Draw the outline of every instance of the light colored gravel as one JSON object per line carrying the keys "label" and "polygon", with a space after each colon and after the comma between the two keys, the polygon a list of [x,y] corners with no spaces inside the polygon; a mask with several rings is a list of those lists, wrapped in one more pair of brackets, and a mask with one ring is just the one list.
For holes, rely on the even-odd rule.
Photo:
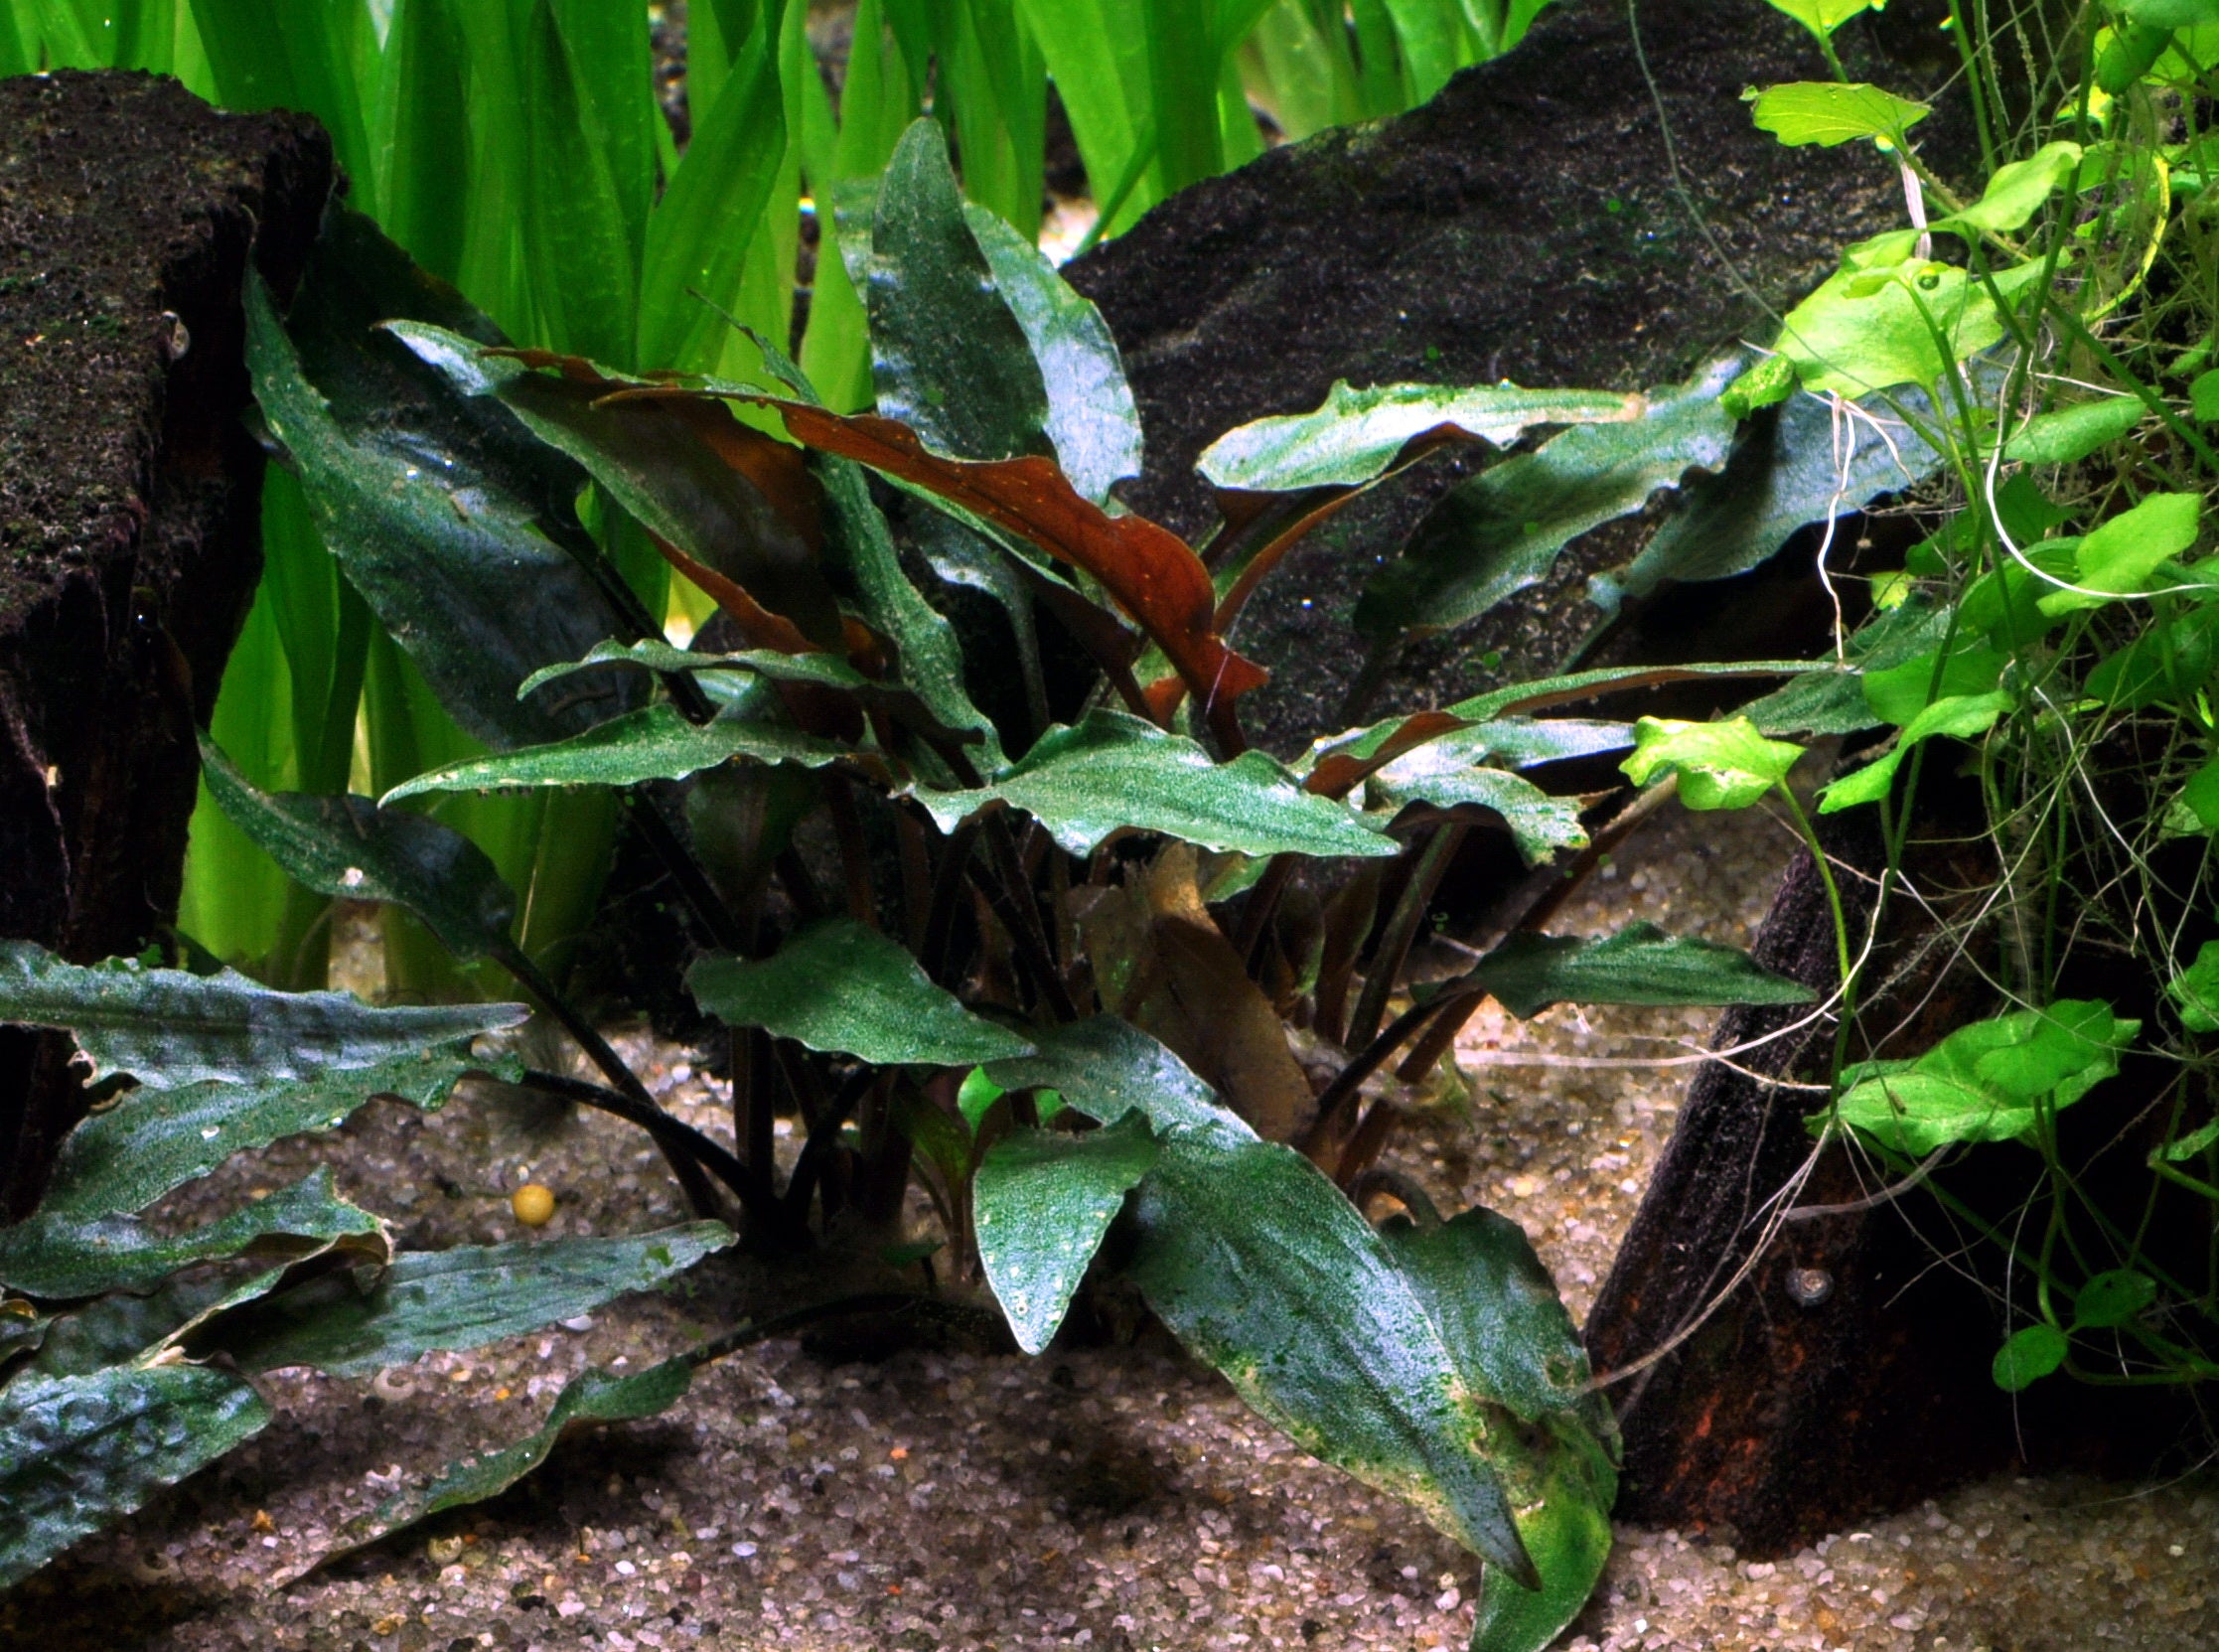
{"label": "light colored gravel", "polygon": [[[719,1259],[665,1295],[625,1300],[592,1321],[358,1383],[287,1373],[270,1381],[280,1417],[249,1446],[0,1601],[0,1646],[403,1652],[503,1648],[1113,1649],[1449,1647],[1468,1635],[1475,1565],[1404,1508],[1306,1460],[1161,1338],[1027,1360],[955,1350],[833,1366],[779,1340],[711,1366],[666,1419],[570,1440],[519,1490],[273,1590],[266,1581],[407,1477],[529,1431],[563,1381],[590,1361],[636,1368],[728,1325],[771,1286],[747,1266]],[[1625,1528],[1601,1590],[1565,1641],[1578,1652],[1971,1651],[2219,1649],[2219,1491],[2203,1483],[2148,1489],[2004,1478],[1766,1564],[1675,1534]],[[1465,1040],[1475,1099],[1421,1120],[1394,1156],[1450,1210],[1479,1199],[1524,1221],[1582,1312],[1669,1129],[1687,1069],[1631,1066],[1702,1037],[1706,1016],[1557,1010],[1529,1025],[1483,1017]],[[661,1162],[637,1134],[599,1116],[535,1115],[508,1100],[466,1094],[433,1119],[377,1103],[333,1140],[287,1142],[227,1173],[232,1187],[272,1185],[327,1157],[355,1195],[394,1216],[410,1246],[516,1238],[506,1194],[527,1175],[555,1187],[562,1203],[548,1234],[638,1230],[683,1216]],[[1780,828],[1754,817],[1661,820],[1557,926],[1601,932],[1635,918],[1746,943],[1785,861]],[[680,1053],[632,1044],[657,1089],[705,1127],[724,1128],[717,1096]]]}

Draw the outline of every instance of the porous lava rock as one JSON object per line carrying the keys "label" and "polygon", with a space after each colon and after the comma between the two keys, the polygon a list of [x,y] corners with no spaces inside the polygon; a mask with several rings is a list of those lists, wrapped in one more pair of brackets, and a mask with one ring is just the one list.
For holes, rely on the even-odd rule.
{"label": "porous lava rock", "polygon": [[[1753,127],[1741,91],[1753,84],[1830,77],[1811,35],[1759,0],[1569,0],[1549,10],[1514,54],[1458,75],[1430,103],[1393,120],[1328,131],[1178,194],[1064,273],[1101,308],[1123,352],[1146,431],[1146,470],[1125,498],[1192,536],[1215,516],[1194,460],[1216,435],[1247,420],[1316,407],[1337,378],[1359,385],[1405,380],[1634,389],[1682,378],[1715,349],[1771,338],[1774,314],[1833,269],[1844,242],[1900,225],[1905,209],[1896,171],[1868,145],[1787,149]],[[1243,614],[1233,639],[1274,675],[1246,704],[1257,743],[1287,755],[1336,723],[1363,655],[1348,618],[1365,578],[1466,467],[1436,460],[1416,482],[1361,500],[1299,546]],[[1641,526],[1604,528],[1573,547],[1545,586],[1452,634],[1412,648],[1376,700],[1383,710],[1441,704],[1504,680],[1553,671],[1598,619],[1581,595],[1586,577],[1631,555]],[[1853,69],[1892,85],[1921,84],[1939,66],[1918,55],[1947,42],[1916,0],[1890,9],[1885,37],[1854,23],[1839,37]],[[1923,131],[1947,168],[1954,128],[1946,107]]]}
{"label": "porous lava rock", "polygon": [[[241,420],[251,398],[243,358],[242,277],[252,254],[281,291],[290,291],[333,182],[328,141],[310,119],[287,114],[222,115],[169,80],[139,74],[61,74],[0,79],[0,937],[29,939],[78,962],[138,951],[174,912],[198,771],[194,727],[205,722],[259,574],[258,514],[262,456]],[[62,1038],[0,1027],[0,1220],[20,1217],[39,1194],[56,1143],[83,1109]]]}

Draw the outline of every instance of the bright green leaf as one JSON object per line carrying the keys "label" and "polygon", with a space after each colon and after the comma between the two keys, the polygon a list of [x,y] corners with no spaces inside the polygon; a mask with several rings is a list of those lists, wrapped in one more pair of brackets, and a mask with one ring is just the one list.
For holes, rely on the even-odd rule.
{"label": "bright green leaf", "polygon": [[2199,374],[2190,384],[2190,396],[2193,413],[2198,421],[2204,423],[2219,423],[2219,369],[2209,369]]}
{"label": "bright green leaf", "polygon": [[1028,1039],[966,1010],[954,995],[931,980],[905,948],[877,931],[847,919],[825,919],[795,933],[772,958],[758,962],[715,956],[699,960],[687,971],[687,983],[704,1010],[733,1026],[759,1026],[815,1050],[844,1052],[874,1064],[961,1066],[1025,1055],[1033,1048]]}
{"label": "bright green leaf", "polygon": [[1361,486],[1382,474],[1411,441],[1436,432],[1504,445],[1538,425],[1630,422],[1641,418],[1646,404],[1641,395],[1581,390],[1530,390],[1508,383],[1467,387],[1404,383],[1357,389],[1337,380],[1323,404],[1313,412],[1260,419],[1224,434],[1200,456],[1196,466],[1215,487],[1253,491],[1290,491],[1323,486]]}
{"label": "bright green leaf", "polygon": [[1528,1019],[1555,1003],[1661,1005],[1786,1004],[1812,1001],[1814,994],[1804,985],[1761,969],[1743,951],[1692,937],[1670,936],[1651,923],[1636,923],[1606,938],[1553,937],[1521,930],[1492,951],[1472,971],[1433,989],[1484,988],[1515,1015]]}
{"label": "bright green leaf", "polygon": [[1830,147],[1860,138],[1882,139],[1899,148],[1905,131],[1932,111],[1929,104],[1901,97],[1867,83],[1798,82],[1767,86],[1753,98],[1752,120],[1759,129],[1774,134],[1784,146],[1817,145]]}
{"label": "bright green leaf", "polygon": [[2083,152],[2079,144],[2058,140],[2044,145],[2031,156],[1997,168],[1980,200],[1963,210],[1935,221],[1930,227],[1936,231],[1957,230],[1972,238],[1974,232],[2009,233],[2020,228],[2076,170]]}
{"label": "bright green leaf", "polygon": [[1220,1131],[1174,1130],[1134,1198],[1138,1246],[1130,1271],[1150,1306],[1192,1352],[1218,1369],[1248,1403],[1313,1455],[1410,1503],[1442,1532],[1534,1588],[1542,1581],[1518,1532],[1512,1498],[1497,1463],[1522,1448],[1507,1414],[1492,1407],[1458,1369],[1425,1305],[1376,1234],[1318,1169],[1287,1146]]}
{"label": "bright green leaf", "polygon": [[129,1072],[144,1086],[167,1090],[211,1080],[248,1086],[312,1079],[326,1072],[365,1069],[522,1022],[528,1011],[515,1004],[371,1008],[347,992],[282,993],[229,972],[204,976],[113,959],[88,968],[66,964],[26,941],[0,941],[0,1021],[68,1029],[93,1064],[94,1075]]}
{"label": "bright green leaf", "polygon": [[[2043,1097],[2053,1111],[2070,1105],[2118,1070],[2119,1054],[2140,1028],[2139,1021],[2118,1019],[2104,1002],[2062,999],[2045,1010],[2020,1010],[1961,1027],[1915,1060],[1857,1064],[1843,1073],[1844,1093],[1835,1111],[1840,1120],[1891,1150],[1919,1158],[1948,1143],[2031,1139]],[[1822,1127],[1829,1115],[1814,1115],[1813,1127]]]}
{"label": "bright green leaf", "polygon": [[1829,785],[1822,794],[1817,811],[1824,815],[1878,801],[1888,795],[1896,771],[1911,749],[1923,740],[1937,735],[1968,739],[1985,733],[2014,706],[2010,693],[1998,691],[1979,694],[1957,695],[1936,702],[1918,713],[1902,731],[1892,749],[1879,760]]}
{"label": "bright green leaf", "polygon": [[2158,493],[2147,497],[2126,512],[2107,521],[2081,539],[2071,582],[2081,590],[2052,590],[2038,599],[2037,606],[2044,616],[2103,606],[2109,596],[2144,592],[2159,565],[2194,545],[2200,526],[2201,496],[2188,493]]}
{"label": "bright green leaf", "polygon": [[1075,727],[1052,727],[1022,758],[978,789],[955,792],[915,791],[944,831],[996,800],[1033,815],[1068,852],[1084,856],[1120,828],[1155,831],[1212,849],[1257,855],[1293,852],[1321,856],[1386,856],[1398,851],[1395,841],[1346,805],[1304,791],[1279,763],[1253,749],[1228,763],[1218,763],[1196,742],[1119,711],[1096,710]]}
{"label": "bright green leaf", "polygon": [[993,1104],[1008,1092],[990,1077],[981,1065],[967,1073],[959,1089],[958,1110],[972,1131],[976,1131]]}
{"label": "bright green leaf", "polygon": [[2131,1322],[2152,1304],[2157,1294],[2156,1284],[2148,1276],[2134,1270],[2115,1270],[2093,1276],[2074,1296],[2074,1329],[2115,1329]]}
{"label": "bright green leaf", "polygon": [[1098,1247],[1128,1192],[1155,1164],[1161,1152],[1143,1117],[1130,1113],[1115,1126],[1079,1134],[1042,1130],[1018,1130],[994,1143],[979,1164],[973,1182],[973,1216],[980,1266],[1023,1352],[1042,1353],[1054,1336]]}
{"label": "bright green leaf", "polygon": [[2003,457],[2012,462],[2036,464],[2073,464],[2122,440],[2147,416],[2147,409],[2134,396],[2115,396],[2040,413],[2009,438],[2004,447]]}
{"label": "bright green leaf", "polygon": [[1081,494],[1100,505],[1106,501],[1112,483],[1141,473],[1142,435],[1138,414],[1114,339],[1094,303],[1075,292],[1035,246],[997,214],[974,203],[964,203],[965,222],[991,269],[995,284],[1027,339],[1044,380],[1048,401],[1047,426],[1060,466]]}
{"label": "bright green leaf", "polygon": [[0,1504],[9,1514],[0,1525],[0,1589],[15,1584],[75,1541],[140,1507],[155,1491],[184,1478],[253,1436],[275,1414],[249,1384],[232,1374],[197,1365],[173,1364],[148,1368],[116,1367],[71,1377],[21,1375],[0,1392]]}
{"label": "bright green leaf", "polygon": [[2197,1033],[2219,1032],[2219,941],[2204,942],[2188,969],[2167,982],[2166,991],[2174,1005],[2186,1030]]}
{"label": "bright green leaf", "polygon": [[2008,1393],[2021,1392],[2034,1382],[2056,1371],[2063,1363],[2069,1350],[2067,1338],[2060,1330],[2046,1323],[2035,1323],[2022,1328],[2007,1339],[1995,1357],[1992,1366],[1992,1377],[1997,1387]]}
{"label": "bright green leaf", "polygon": [[1744,715],[1717,722],[1690,722],[1644,716],[1635,726],[1635,752],[1619,766],[1635,785],[1646,786],[1668,775],[1678,774],[1680,802],[1693,811],[1744,809],[1783,782],[1803,753],[1801,746],[1764,738]]}
{"label": "bright green leaf", "polygon": [[1844,23],[1865,11],[1883,9],[1884,0],[1767,0],[1774,8],[1801,23],[1823,42]]}

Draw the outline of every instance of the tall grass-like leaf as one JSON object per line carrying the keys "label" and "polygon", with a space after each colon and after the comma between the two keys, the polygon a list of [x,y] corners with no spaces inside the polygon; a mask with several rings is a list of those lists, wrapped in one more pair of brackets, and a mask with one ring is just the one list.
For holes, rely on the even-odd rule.
{"label": "tall grass-like leaf", "polygon": [[639,307],[639,365],[656,368],[693,365],[702,358],[702,341],[724,325],[704,301],[728,305],[735,299],[752,228],[760,224],[792,136],[787,127],[770,32],[759,27],[740,42],[714,101],[697,112],[691,143],[648,223]]}
{"label": "tall grass-like leaf", "polygon": [[633,366],[642,238],[630,232],[634,182],[625,174],[632,155],[618,148],[603,105],[595,98],[583,42],[572,38],[563,18],[590,9],[566,6],[561,17],[552,0],[534,0],[520,40],[529,136],[525,225],[532,248],[529,270],[532,298],[557,346],[623,367]]}
{"label": "tall grass-like leaf", "polygon": [[469,91],[470,65],[455,0],[396,0],[386,38],[380,93],[372,131],[380,169],[378,194],[385,207],[381,226],[425,268],[450,281],[461,276],[471,212],[457,209],[476,195]]}

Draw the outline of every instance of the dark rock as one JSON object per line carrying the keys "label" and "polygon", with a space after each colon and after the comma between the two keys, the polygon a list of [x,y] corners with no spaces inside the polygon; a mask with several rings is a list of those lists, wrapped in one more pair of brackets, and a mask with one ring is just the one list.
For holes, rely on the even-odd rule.
{"label": "dark rock", "polygon": [[[169,81],[138,74],[67,74],[0,80],[0,936],[31,939],[77,962],[139,951],[174,912],[198,770],[193,728],[206,720],[257,578],[261,455],[240,421],[249,399],[240,291],[250,247],[280,290],[289,292],[332,185],[328,140],[304,116],[222,116]],[[21,1216],[39,1193],[55,1143],[82,1110],[62,1039],[0,1028],[0,1220]]]}
{"label": "dark rock", "polygon": [[[1989,1363],[2007,1331],[2003,1257],[1952,1223],[1924,1188],[1880,1199],[1885,1173],[1833,1145],[1815,1159],[1805,1119],[1824,1097],[1767,1084],[1767,1077],[1824,1078],[1835,1030],[1802,1007],[1733,1009],[1721,1019],[1713,1047],[1745,1049],[1735,1065],[1701,1068],[1584,1331],[1597,1373],[1633,1372],[1611,1387],[1626,1450],[1618,1516],[1645,1525],[1723,1534],[1750,1557],[1779,1556],[1871,1515],[1893,1512],[2013,1463],[2124,1476],[2145,1473],[2184,1441],[2200,1451],[2203,1434],[2178,1392],[2146,1388],[2091,1391],[2059,1377],[2013,1397],[1994,1386]],[[1898,894],[1866,977],[1888,985],[1860,1016],[1860,1029],[1887,1028],[1886,1056],[1912,1055],[1998,1007],[1993,986],[1961,959],[1972,899],[1935,915]],[[1830,993],[1838,980],[1834,929],[1824,888],[1807,854],[1794,863],[1752,949],[1759,963]],[[2004,1144],[1977,1149],[1943,1171],[1951,1193],[1993,1227],[2009,1230],[2038,1191],[2039,1159]],[[1884,859],[1871,810],[1832,818],[1824,835],[1839,867],[1852,934],[1868,923],[1867,892]],[[1970,824],[1976,805],[1949,834],[1912,845],[1911,879],[1926,890],[1981,890],[1994,868]],[[2062,1142],[2087,1191],[2133,1211],[2146,1191],[2103,1170],[2097,1141]],[[2138,1097],[2105,1091],[2082,1123],[2110,1134],[2167,1082],[2130,1073],[2112,1086],[2144,1087]],[[1798,1210],[1752,1264],[1780,1200]],[[2137,1169],[2146,1143],[2114,1157]]]}
{"label": "dark rock", "polygon": [[[1785,150],[1750,124],[1744,86],[1827,76],[1811,36],[1760,0],[1644,0],[1638,9],[1647,76],[1621,0],[1578,0],[1553,8],[1512,56],[1461,74],[1427,106],[1381,124],[1330,131],[1171,198],[1125,235],[1067,267],[1066,276],[1100,305],[1122,349],[1147,430],[1147,464],[1128,501],[1192,536],[1215,515],[1192,464],[1208,442],[1237,423],[1317,406],[1337,377],[1359,384],[1408,379],[1635,388],[1682,378],[1713,350],[1772,333],[1771,314],[1833,269],[1842,243],[1902,222],[1898,177],[1867,145]],[[1285,754],[1338,722],[1361,653],[1347,619],[1363,580],[1463,469],[1439,460],[1412,485],[1362,500],[1300,546],[1241,618],[1234,640],[1275,675],[1247,704],[1257,743]],[[1452,635],[1412,648],[1378,699],[1383,710],[1441,703],[1504,680],[1553,671],[1596,620],[1579,595],[1587,576],[1630,555],[1640,525],[1625,523],[1572,547],[1547,585]],[[1934,65],[1871,62],[1887,43],[1854,25],[1840,37],[1854,67],[1889,84],[1921,83]],[[1942,40],[1916,3],[1889,10],[1904,38]]]}

